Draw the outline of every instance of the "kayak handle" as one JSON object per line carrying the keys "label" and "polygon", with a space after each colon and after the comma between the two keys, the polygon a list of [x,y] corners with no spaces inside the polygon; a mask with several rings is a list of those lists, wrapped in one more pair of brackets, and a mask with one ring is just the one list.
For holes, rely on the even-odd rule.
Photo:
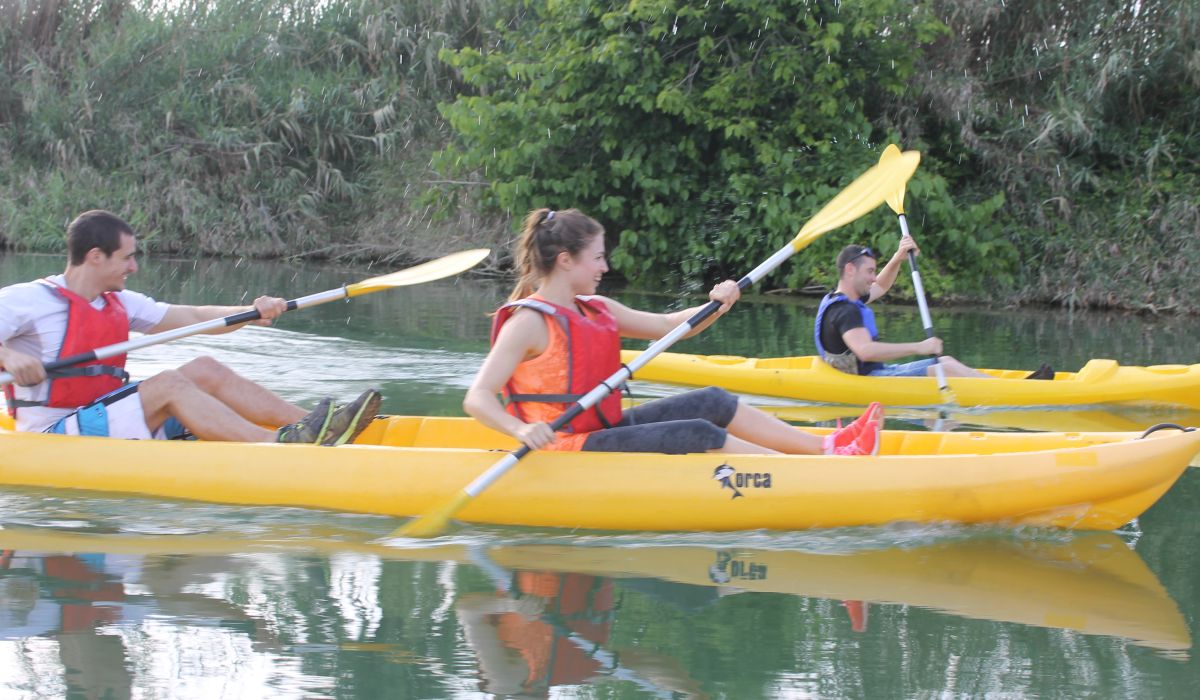
{"label": "kayak handle", "polygon": [[1149,428],[1137,439],[1143,439],[1157,431],[1165,429],[1174,429],[1186,432],[1191,432],[1197,429],[1194,427],[1185,427],[1172,423],[1160,423]]}

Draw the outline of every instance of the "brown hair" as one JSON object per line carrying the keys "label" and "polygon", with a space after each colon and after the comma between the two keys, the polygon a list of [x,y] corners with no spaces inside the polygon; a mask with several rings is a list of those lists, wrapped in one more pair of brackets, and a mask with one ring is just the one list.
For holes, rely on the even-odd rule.
{"label": "brown hair", "polygon": [[83,264],[88,252],[97,247],[109,257],[121,247],[121,234],[135,235],[129,224],[116,215],[104,210],[89,210],[77,216],[67,227],[67,243],[69,264],[75,266]]}
{"label": "brown hair", "polygon": [[584,249],[596,235],[604,235],[604,228],[595,220],[576,209],[556,211],[541,207],[530,212],[525,219],[515,255],[520,275],[517,283],[509,298],[510,302],[529,296],[535,289],[539,281],[553,270],[557,256],[564,251],[574,256]]}
{"label": "brown hair", "polygon": [[844,272],[846,265],[852,262],[855,264],[856,269],[862,266],[861,258],[868,257],[874,260],[878,261],[878,255],[869,247],[857,244],[853,244],[845,247],[841,250],[837,258],[838,275],[839,279]]}

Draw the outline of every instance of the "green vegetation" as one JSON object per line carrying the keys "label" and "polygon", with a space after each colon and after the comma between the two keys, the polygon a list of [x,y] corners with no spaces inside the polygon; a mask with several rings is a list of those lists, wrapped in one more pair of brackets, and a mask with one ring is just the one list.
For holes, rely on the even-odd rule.
{"label": "green vegetation", "polygon": [[[461,145],[444,151],[439,163],[476,172],[493,182],[489,201],[516,213],[537,206],[578,206],[603,221],[614,234],[613,266],[636,279],[670,269],[689,279],[743,273],[790,240],[800,226],[843,186],[877,160],[884,132],[873,126],[870,111],[903,95],[923,46],[945,31],[935,16],[902,0],[861,3],[792,3],[763,0],[714,3],[656,0],[631,3],[546,2],[486,55],[470,48],[443,53],[480,95],[463,97],[443,110],[461,137]],[[912,185],[913,199],[926,199],[930,222],[944,233],[936,240],[970,243],[953,252],[968,256],[975,250],[1008,249],[991,220],[1000,198],[974,206],[953,206],[935,156],[927,156],[920,181]],[[824,240],[780,270],[776,282],[791,287],[833,279],[836,250],[855,239],[887,240],[892,248],[899,229],[883,212]],[[964,268],[960,282],[977,282],[977,267]]]}
{"label": "green vegetation", "polygon": [[[1163,0],[965,0],[637,0],[519,0],[391,3],[372,0],[228,0],[158,4],[131,0],[0,1],[0,240],[15,249],[56,249],[64,221],[81,209],[104,205],[126,214],[160,251],[241,255],[381,258],[430,256],[470,242],[499,245],[527,208],[578,206],[602,221],[610,233],[614,268],[636,285],[685,287],[744,272],[783,244],[819,207],[893,143],[923,152],[922,167],[908,188],[907,211],[924,253],[925,286],[934,298],[1196,312],[1188,272],[1200,258],[1200,60],[1200,8]],[[826,237],[767,280],[767,288],[802,289],[830,284],[835,250],[854,240],[894,251],[897,227],[883,210]]]}
{"label": "green vegetation", "polygon": [[344,0],[190,0],[158,6],[124,0],[68,0],[61,2],[0,2],[0,169],[0,222],[7,244],[26,249],[58,249],[65,222],[81,210],[100,206],[124,213],[154,248],[168,252],[268,256],[302,255],[362,257],[430,256],[459,246],[481,228],[502,228],[468,213],[429,234],[430,212],[413,204],[435,175],[426,165],[446,136],[435,105],[457,91],[451,72],[435,58],[438,51],[459,41],[477,41],[490,4],[482,1],[385,3]]}

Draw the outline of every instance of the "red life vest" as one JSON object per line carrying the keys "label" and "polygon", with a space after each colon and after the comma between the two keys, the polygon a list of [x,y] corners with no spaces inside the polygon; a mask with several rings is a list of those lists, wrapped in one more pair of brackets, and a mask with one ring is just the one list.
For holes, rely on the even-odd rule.
{"label": "red life vest", "polygon": [[[92,307],[89,301],[68,289],[46,281],[54,290],[69,302],[67,327],[59,354],[60,359],[84,353],[106,346],[127,341],[129,337],[129,321],[127,313],[117,294],[112,292],[103,292],[104,308],[99,310]],[[124,369],[126,354],[52,371],[49,397],[44,405],[56,408],[76,408],[87,405],[97,398],[121,387],[129,378]]]}
{"label": "red life vest", "polygon": [[[529,308],[544,314],[550,339],[544,352],[537,357],[520,363],[504,389],[508,412],[523,421],[551,423],[584,395],[620,369],[620,338],[616,319],[602,302],[590,298],[576,297],[576,309],[568,309],[535,296],[502,305],[494,318],[491,339],[494,344],[502,326],[517,308]],[[592,408],[582,413],[560,431],[560,440],[548,449],[580,449],[587,433],[614,425],[622,419],[620,391],[613,391]]]}

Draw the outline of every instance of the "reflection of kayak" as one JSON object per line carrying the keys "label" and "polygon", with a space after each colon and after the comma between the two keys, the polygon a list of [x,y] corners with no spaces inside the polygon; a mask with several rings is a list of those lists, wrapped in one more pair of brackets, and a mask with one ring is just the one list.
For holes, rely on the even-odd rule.
{"label": "reflection of kayak", "polygon": [[[1126,638],[1148,647],[1183,652],[1192,646],[1188,627],[1177,606],[1139,556],[1112,533],[1091,533],[1060,541],[1017,541],[991,537],[894,548],[817,553],[782,549],[713,548],[688,546],[624,546],[513,545],[487,547],[486,562],[509,570],[548,571],[620,578],[651,578],[700,586],[725,586],[753,592],[772,592],[813,597],[921,606],[963,616]],[[287,551],[336,553],[351,551],[396,560],[481,562],[474,548],[459,545],[407,548],[316,538],[290,537],[278,540],[245,540],[198,536],[160,536],[86,535],[29,529],[0,529],[0,548],[22,551],[165,555],[197,555]]]}
{"label": "reflection of kayak", "polygon": [[492,559],[508,568],[549,568],[601,575],[645,576],[699,585],[725,585],[749,591],[785,593],[831,599],[915,605],[966,616],[1130,638],[1150,647],[1184,651],[1192,646],[1188,627],[1176,605],[1140,558],[1112,533],[1089,533],[1065,542],[1019,542],[997,539],[974,539],[915,547],[819,554],[781,550],[714,550],[691,547],[634,548],[544,547],[500,548],[491,552]]}
{"label": "reflection of kayak", "polygon": [[[1171,486],[1200,448],[1200,431],[1181,433],[1171,429],[1140,440],[1135,433],[943,433],[886,431],[879,457],[637,454],[537,452],[461,511],[463,521],[586,529],[703,531],[851,526],[903,521],[995,522],[1113,530],[1141,514]],[[133,441],[0,431],[0,484],[85,489],[238,504],[303,506],[388,515],[416,515],[444,502],[498,459],[497,449],[511,449],[515,442],[467,418],[390,417],[375,421],[354,446],[331,448],[302,445],[220,443],[191,441]]]}
{"label": "reflection of kayak", "polygon": [[[758,359],[734,356],[714,356],[662,353],[637,372],[636,379],[699,386],[719,386],[731,391],[811,401],[863,405],[873,401],[900,406],[938,405],[945,401],[934,377],[889,378],[856,376],[837,371],[813,356]],[[956,403],[961,406],[985,406],[1074,405],[1122,403],[1171,405],[1200,408],[1200,365],[1122,366],[1112,360],[1092,359],[1077,372],[1058,372],[1052,381],[1025,380],[1028,370],[984,370],[996,379],[948,378]],[[622,361],[627,363],[640,353],[627,350],[622,352]]]}

